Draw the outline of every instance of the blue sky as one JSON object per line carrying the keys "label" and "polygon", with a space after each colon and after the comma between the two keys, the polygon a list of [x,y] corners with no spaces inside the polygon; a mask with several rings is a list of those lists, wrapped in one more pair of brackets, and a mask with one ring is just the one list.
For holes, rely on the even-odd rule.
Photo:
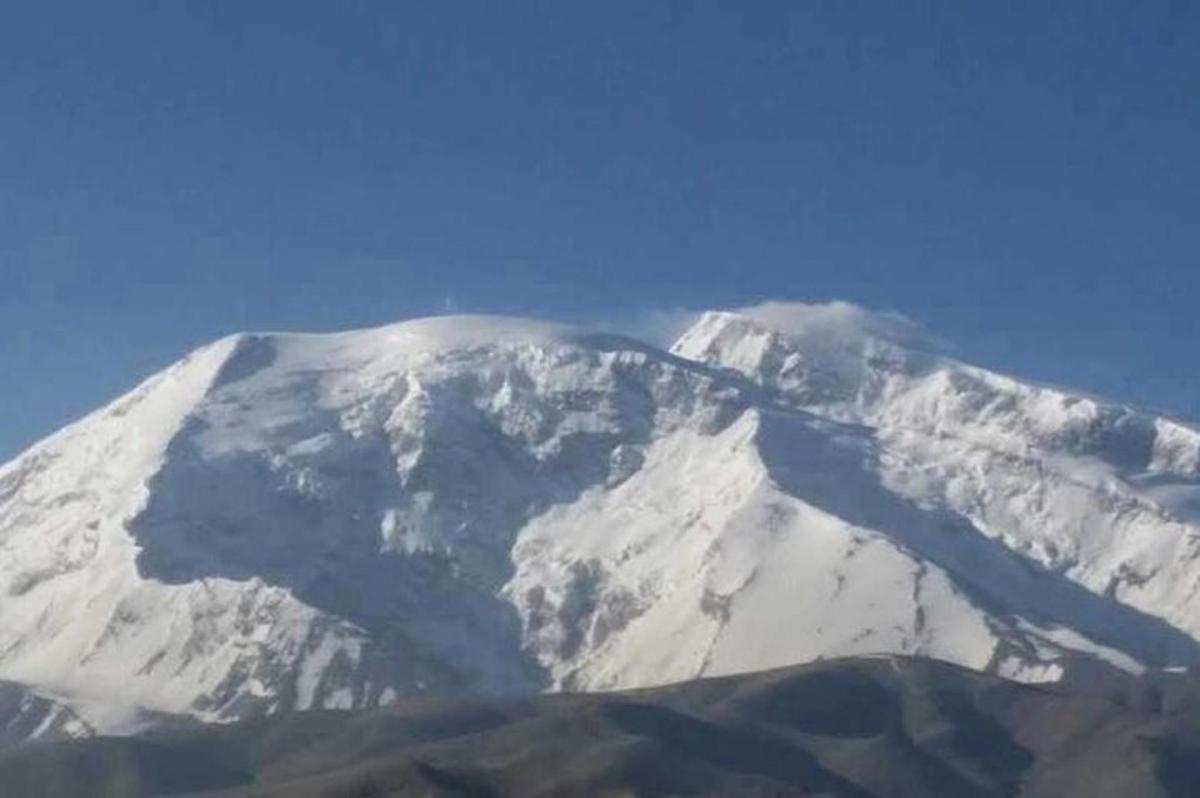
{"label": "blue sky", "polygon": [[1184,2],[588,2],[115,2],[31,3],[7,9],[0,43],[0,459],[100,403],[199,344],[237,329],[332,329],[376,324],[446,309],[605,320],[645,310],[739,305],[771,298],[842,299],[909,314],[984,364],[1200,417],[1200,313],[1200,5]]}

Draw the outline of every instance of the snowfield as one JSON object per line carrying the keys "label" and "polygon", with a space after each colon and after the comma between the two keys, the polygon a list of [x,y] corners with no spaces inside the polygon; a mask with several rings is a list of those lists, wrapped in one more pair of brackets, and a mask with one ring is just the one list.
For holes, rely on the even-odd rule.
{"label": "snowfield", "polygon": [[0,470],[0,677],[17,707],[0,720],[27,735],[128,731],[165,712],[218,721],[290,708],[371,706],[411,694],[498,693],[629,688],[854,654],[899,653],[931,656],[1027,681],[1053,680],[1113,668],[1132,671],[1200,662],[1200,430],[1117,403],[999,375],[956,361],[904,320],[837,303],[706,313],[666,352],[629,338],[516,319],[453,315],[334,335],[240,334],[204,347],[113,403],[41,442]]}

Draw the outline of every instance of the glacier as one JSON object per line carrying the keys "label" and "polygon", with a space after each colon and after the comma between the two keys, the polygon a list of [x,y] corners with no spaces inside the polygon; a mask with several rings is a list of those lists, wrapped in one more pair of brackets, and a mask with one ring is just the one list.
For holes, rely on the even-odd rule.
{"label": "glacier", "polygon": [[1072,390],[1025,381],[964,363],[901,317],[836,304],[780,305],[703,313],[667,350],[627,337],[548,322],[485,316],[443,316],[336,334],[240,334],[212,343],[0,467],[0,679],[10,683],[13,723],[29,735],[131,731],[169,714],[217,722],[289,709],[371,707],[405,696],[625,689],[856,654],[894,653],[930,656],[1030,683],[1195,664],[1200,653],[1200,429],[1183,422]]}

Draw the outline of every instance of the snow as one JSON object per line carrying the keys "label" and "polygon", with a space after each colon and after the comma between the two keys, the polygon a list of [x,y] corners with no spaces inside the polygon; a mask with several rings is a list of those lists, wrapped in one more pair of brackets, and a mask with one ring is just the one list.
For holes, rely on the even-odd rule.
{"label": "snow", "polygon": [[946,347],[903,318],[835,303],[822,306],[773,304],[701,315],[668,353],[634,340],[544,322],[480,316],[440,317],[333,335],[241,334],[215,342],[0,468],[0,678],[35,687],[73,711],[83,729],[127,730],[155,711],[221,720],[290,708],[367,706],[418,693],[501,693],[634,687],[849,654],[923,654],[1029,681],[1058,679],[1089,658],[1131,671],[1200,661],[1200,430],[1117,403],[993,373],[949,358]]}

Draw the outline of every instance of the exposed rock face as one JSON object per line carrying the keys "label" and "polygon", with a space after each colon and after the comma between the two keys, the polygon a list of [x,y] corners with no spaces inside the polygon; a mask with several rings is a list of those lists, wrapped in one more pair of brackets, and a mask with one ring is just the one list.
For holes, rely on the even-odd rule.
{"label": "exposed rock face", "polygon": [[33,740],[44,741],[59,739],[91,736],[95,730],[62,702],[42,695],[25,686],[8,682],[0,682],[0,749],[13,745]]}

